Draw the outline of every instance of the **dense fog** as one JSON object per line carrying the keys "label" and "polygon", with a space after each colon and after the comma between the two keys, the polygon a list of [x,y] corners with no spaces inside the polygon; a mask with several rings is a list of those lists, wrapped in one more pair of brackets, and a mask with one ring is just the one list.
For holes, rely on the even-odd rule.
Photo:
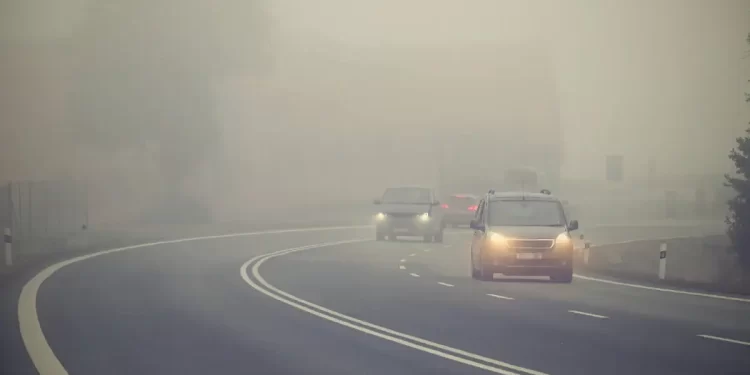
{"label": "dense fog", "polygon": [[[746,39],[750,28],[750,2],[745,0],[575,1],[476,0],[466,1],[235,0],[211,2],[197,0],[65,1],[1,0],[0,9],[0,181],[73,179],[86,182],[94,222],[136,221],[146,217],[189,217],[199,220],[234,220],[306,204],[367,203],[389,186],[417,184],[436,187],[443,194],[492,185],[504,169],[527,165],[544,172],[551,186],[573,204],[599,206],[626,196],[631,201],[661,200],[668,189],[691,201],[697,188],[720,198],[722,175],[733,168],[726,156],[747,125],[750,114],[742,92],[750,91],[750,61]],[[623,155],[625,180],[616,183],[605,181],[605,156]]]}

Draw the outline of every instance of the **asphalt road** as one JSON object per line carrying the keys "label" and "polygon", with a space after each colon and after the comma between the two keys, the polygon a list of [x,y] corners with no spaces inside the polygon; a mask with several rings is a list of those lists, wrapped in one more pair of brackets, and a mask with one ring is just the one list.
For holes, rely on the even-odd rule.
{"label": "asphalt road", "polygon": [[[34,309],[39,318],[29,319],[29,302],[8,291],[2,305],[3,374],[36,374],[39,365],[42,375],[67,373],[74,374],[442,374],[666,374],[747,373],[750,364],[750,328],[750,303],[666,292],[577,279],[571,285],[532,280],[501,280],[482,282],[470,279],[467,248],[468,230],[447,235],[445,244],[426,244],[418,241],[374,242],[371,229],[340,229],[328,231],[291,232],[172,243],[106,254],[69,264],[53,273],[39,287]],[[12,321],[20,305],[24,335]],[[36,322],[43,336],[36,335],[29,322]]]}

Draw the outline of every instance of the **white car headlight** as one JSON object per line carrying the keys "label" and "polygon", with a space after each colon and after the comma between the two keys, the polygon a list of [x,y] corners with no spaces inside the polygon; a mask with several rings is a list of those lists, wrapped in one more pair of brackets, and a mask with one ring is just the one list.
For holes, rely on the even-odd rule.
{"label": "white car headlight", "polygon": [[555,245],[558,246],[566,246],[570,244],[571,243],[571,239],[568,233],[564,232],[557,236],[555,240]]}
{"label": "white car headlight", "polygon": [[386,214],[382,213],[378,213],[375,215],[375,219],[379,221],[382,221],[386,219]]}
{"label": "white car headlight", "polygon": [[489,235],[489,239],[492,245],[495,246],[504,247],[508,245],[506,237],[499,233],[494,232]]}
{"label": "white car headlight", "polygon": [[422,221],[428,221],[430,218],[429,213],[424,213],[420,215],[419,216],[419,220]]}

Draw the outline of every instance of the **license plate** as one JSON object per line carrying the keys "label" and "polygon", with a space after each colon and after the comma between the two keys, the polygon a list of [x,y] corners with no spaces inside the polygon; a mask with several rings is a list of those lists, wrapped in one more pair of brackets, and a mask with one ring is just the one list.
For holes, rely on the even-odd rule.
{"label": "license plate", "polygon": [[542,254],[540,253],[519,253],[517,254],[516,255],[517,259],[527,260],[534,259],[540,259],[542,258]]}

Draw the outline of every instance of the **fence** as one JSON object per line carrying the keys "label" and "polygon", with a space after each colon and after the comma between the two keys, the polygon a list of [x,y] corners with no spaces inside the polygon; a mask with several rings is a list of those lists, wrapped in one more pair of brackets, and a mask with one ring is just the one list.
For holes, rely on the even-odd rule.
{"label": "fence", "polygon": [[83,231],[88,225],[88,199],[85,185],[71,181],[23,181],[9,183],[0,188],[0,222],[3,228],[10,227],[13,234],[13,251],[15,257],[22,257],[26,254],[30,254],[46,251],[53,251],[56,245]]}

